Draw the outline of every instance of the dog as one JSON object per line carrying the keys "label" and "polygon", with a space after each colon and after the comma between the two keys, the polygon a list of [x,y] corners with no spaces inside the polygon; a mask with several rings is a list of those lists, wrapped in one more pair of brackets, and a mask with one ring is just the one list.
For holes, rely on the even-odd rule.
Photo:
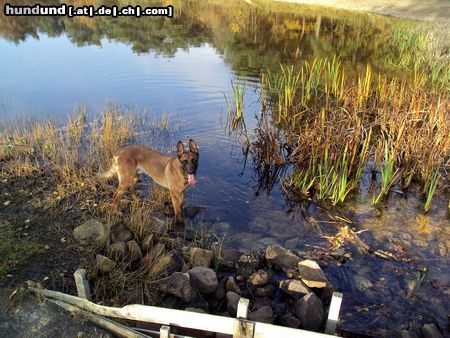
{"label": "dog", "polygon": [[187,188],[196,184],[195,177],[199,161],[199,149],[195,141],[191,139],[189,141],[189,149],[187,152],[182,142],[178,141],[176,149],[177,158],[165,156],[153,150],[137,145],[131,145],[120,149],[113,158],[111,168],[107,171],[96,175],[100,178],[110,178],[117,175],[119,180],[118,188],[113,197],[114,204],[118,207],[118,199],[128,190],[134,195],[134,187],[137,182],[139,174],[144,173],[151,177],[153,181],[169,190],[171,199],[175,214],[176,221],[181,223],[183,222],[182,209],[184,202],[184,193]]}

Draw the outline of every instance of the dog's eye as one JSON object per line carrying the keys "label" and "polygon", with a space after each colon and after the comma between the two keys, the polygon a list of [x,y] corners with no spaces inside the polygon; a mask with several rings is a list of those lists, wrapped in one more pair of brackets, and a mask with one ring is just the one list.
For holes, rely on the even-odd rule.
{"label": "dog's eye", "polygon": [[186,165],[187,165],[188,161],[187,160],[183,160],[183,164]]}

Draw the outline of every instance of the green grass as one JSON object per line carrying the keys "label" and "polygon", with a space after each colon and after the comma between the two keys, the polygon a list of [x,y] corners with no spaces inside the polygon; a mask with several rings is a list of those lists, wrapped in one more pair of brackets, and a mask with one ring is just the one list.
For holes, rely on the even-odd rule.
{"label": "green grass", "polygon": [[43,247],[32,239],[19,236],[15,231],[7,227],[5,227],[0,229],[0,281],[6,278],[8,274],[13,273],[15,267],[22,265],[30,259],[38,255],[43,252]]}

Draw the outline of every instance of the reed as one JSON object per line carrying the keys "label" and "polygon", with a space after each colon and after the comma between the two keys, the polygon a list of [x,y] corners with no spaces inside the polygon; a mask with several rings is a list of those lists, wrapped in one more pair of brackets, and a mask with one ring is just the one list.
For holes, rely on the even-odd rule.
{"label": "reed", "polygon": [[[293,74],[294,68],[281,67],[278,73],[269,72],[262,76],[262,95],[269,119],[277,128],[265,127],[264,140],[271,139],[270,133],[278,134],[270,142],[287,142],[292,149],[291,153],[284,159],[284,163],[294,163],[294,171],[288,181],[290,189],[307,197],[322,201],[327,200],[334,204],[345,202],[351,192],[359,187],[364,171],[380,170],[379,191],[373,198],[373,204],[379,203],[396,184],[399,189],[408,189],[412,183],[421,185],[426,197],[427,211],[441,175],[434,174],[442,169],[449,160],[450,148],[450,102],[446,92],[437,93],[430,89],[431,77],[436,75],[424,73],[422,66],[416,65],[408,78],[387,77],[379,73],[374,74],[370,65],[355,73],[348,75],[336,56],[330,59],[316,59],[305,63]],[[286,93],[284,85],[286,78],[301,80],[296,85],[295,100],[285,100]],[[266,159],[266,164],[274,160],[272,155],[277,146],[263,148],[261,157]],[[257,141],[261,135],[257,133]]]}
{"label": "reed", "polygon": [[230,133],[237,130],[245,131],[244,110],[244,99],[246,83],[238,83],[234,84],[231,80],[231,86],[232,90],[233,100],[230,105],[225,94],[224,95],[226,103],[228,116],[227,122],[227,126]]}

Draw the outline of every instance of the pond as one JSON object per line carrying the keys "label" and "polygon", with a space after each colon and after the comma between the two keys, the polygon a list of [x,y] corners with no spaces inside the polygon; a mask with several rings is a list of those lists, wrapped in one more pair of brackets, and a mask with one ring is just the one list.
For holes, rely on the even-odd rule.
{"label": "pond", "polygon": [[[146,140],[161,149],[174,151],[177,140],[196,139],[201,151],[198,184],[187,192],[187,205],[202,209],[190,222],[215,226],[218,234],[226,233],[224,247],[242,250],[261,249],[275,243],[299,251],[326,250],[329,242],[325,237],[337,234],[336,216],[345,217],[356,230],[368,230],[359,235],[373,250],[402,251],[409,263],[354,252],[352,259],[340,264],[332,264],[326,270],[327,276],[335,287],[344,293],[341,328],[366,334],[384,334],[406,320],[431,312],[444,327],[450,310],[449,297],[450,278],[448,248],[450,244],[450,226],[447,209],[448,195],[435,195],[430,212],[423,215],[420,194],[392,194],[383,208],[372,207],[369,195],[363,193],[338,208],[311,203],[305,206],[291,203],[277,177],[272,188],[263,183],[257,164],[245,156],[240,138],[226,130],[227,112],[226,100],[233,97],[231,83],[245,84],[245,119],[250,141],[254,140],[261,107],[260,94],[260,75],[268,70],[278,70],[280,64],[295,64],[337,54],[350,75],[370,63],[373,68],[390,75],[403,71],[386,67],[397,54],[386,42],[395,28],[416,24],[388,18],[301,6],[260,3],[205,1],[173,1],[175,18],[153,17],[149,18],[63,17],[2,17],[0,25],[0,117],[4,123],[23,117],[61,119],[84,104],[91,115],[98,115],[104,107],[113,104],[139,111],[146,110],[155,117],[168,116],[168,132]],[[413,297],[407,293],[424,269],[427,277]],[[87,1],[65,1],[79,6]],[[101,1],[107,5],[117,2]]]}

